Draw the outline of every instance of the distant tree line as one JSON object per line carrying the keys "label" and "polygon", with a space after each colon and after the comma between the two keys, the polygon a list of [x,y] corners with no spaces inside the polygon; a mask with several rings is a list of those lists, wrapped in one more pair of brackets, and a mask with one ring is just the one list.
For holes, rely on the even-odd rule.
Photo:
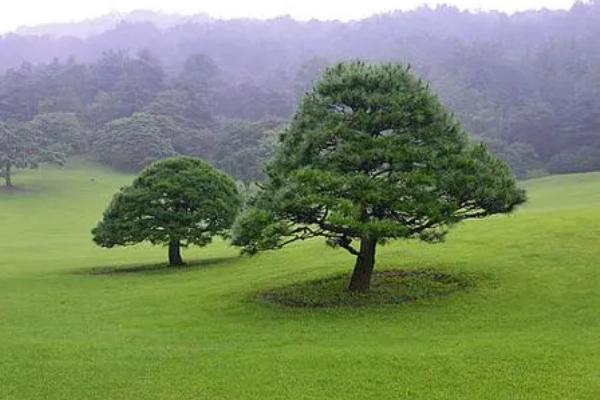
{"label": "distant tree line", "polygon": [[69,153],[92,153],[98,160],[123,170],[137,171],[155,159],[178,154],[200,157],[246,183],[264,178],[263,161],[271,155],[277,133],[292,117],[299,99],[313,84],[327,65],[342,59],[360,58],[370,61],[397,61],[412,65],[414,71],[430,83],[444,105],[458,117],[465,129],[511,165],[516,175],[522,178],[547,173],[581,172],[600,169],[600,40],[600,1],[577,3],[570,11],[542,11],[513,14],[461,12],[449,7],[384,14],[353,23],[311,21],[302,23],[285,17],[267,21],[240,20],[224,21],[206,19],[177,25],[171,20],[165,29],[146,22],[122,23],[115,28],[86,38],[6,35],[0,41],[0,122],[14,130],[36,119],[81,126],[77,135],[66,137],[48,125],[44,131],[46,148],[69,147]]}
{"label": "distant tree line", "polygon": [[[137,172],[155,160],[177,155],[185,155],[203,158],[244,182],[258,181],[263,177],[262,164],[271,154],[277,131],[283,126],[292,109],[289,104],[278,102],[267,94],[262,95],[250,87],[250,94],[237,96],[227,92],[229,86],[223,82],[218,68],[212,60],[200,54],[191,56],[177,75],[167,76],[159,60],[148,51],[142,51],[133,56],[124,51],[109,51],[93,64],[81,64],[72,59],[62,62],[56,60],[49,64],[32,65],[25,63],[18,68],[9,70],[0,78],[0,121],[4,121],[0,138],[0,155],[8,145],[10,131],[13,142],[18,138],[22,143],[20,153],[0,158],[5,176],[10,173],[11,168],[27,168],[51,160],[46,155],[53,151],[60,160],[72,154],[87,154],[106,164],[124,171]],[[231,96],[234,100],[222,101]]]}

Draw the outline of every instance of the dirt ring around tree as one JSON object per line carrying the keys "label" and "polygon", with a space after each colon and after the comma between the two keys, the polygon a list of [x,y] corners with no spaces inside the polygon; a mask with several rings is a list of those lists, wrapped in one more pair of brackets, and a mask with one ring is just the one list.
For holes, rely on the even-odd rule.
{"label": "dirt ring around tree", "polygon": [[457,292],[467,291],[476,285],[478,277],[472,274],[444,272],[432,269],[401,270],[392,269],[388,270],[375,271],[372,278],[370,290],[365,293],[348,292],[349,274],[340,274],[318,279],[299,282],[283,286],[264,289],[254,294],[254,299],[260,302],[278,306],[294,308],[320,308],[353,307],[418,303],[449,296]]}

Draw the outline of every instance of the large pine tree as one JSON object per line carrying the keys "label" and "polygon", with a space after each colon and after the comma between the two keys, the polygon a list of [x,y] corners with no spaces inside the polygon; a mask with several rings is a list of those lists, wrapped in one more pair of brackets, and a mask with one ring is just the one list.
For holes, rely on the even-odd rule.
{"label": "large pine tree", "polygon": [[376,246],[392,239],[416,237],[428,241],[441,240],[449,227],[462,220],[509,212],[525,200],[525,193],[517,187],[510,169],[502,162],[495,158],[481,145],[471,143],[456,119],[445,110],[426,83],[415,77],[408,68],[396,64],[372,65],[361,62],[339,64],[326,70],[322,79],[304,99],[288,130],[281,138],[279,150],[267,168],[268,180],[239,219],[234,230],[234,243],[243,247],[248,253],[281,247],[294,241],[322,236],[333,246],[342,247],[357,257],[349,288],[353,291],[367,291],[375,264]]}

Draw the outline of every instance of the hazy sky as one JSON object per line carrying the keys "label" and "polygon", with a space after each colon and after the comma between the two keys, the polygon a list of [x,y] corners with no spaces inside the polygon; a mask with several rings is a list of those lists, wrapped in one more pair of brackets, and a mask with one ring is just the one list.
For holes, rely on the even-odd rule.
{"label": "hazy sky", "polygon": [[259,0],[0,0],[0,32],[10,31],[19,26],[53,22],[77,21],[113,12],[125,12],[138,9],[149,9],[175,13],[193,14],[204,12],[216,17],[230,18],[243,16],[264,18],[288,14],[299,19],[317,18],[322,19],[357,19],[376,13],[397,9],[412,9],[423,3],[434,5],[438,3],[446,3],[469,9],[494,9],[512,12],[527,9],[538,9],[544,7],[552,9],[569,8],[575,0],[449,0],[445,1],[429,0]]}

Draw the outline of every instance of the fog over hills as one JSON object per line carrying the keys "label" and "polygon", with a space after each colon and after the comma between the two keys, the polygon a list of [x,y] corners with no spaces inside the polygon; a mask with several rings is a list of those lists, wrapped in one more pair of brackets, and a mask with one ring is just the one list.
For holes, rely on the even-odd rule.
{"label": "fog over hills", "polygon": [[138,10],[127,13],[119,13],[115,12],[95,18],[77,22],[57,23],[53,23],[31,26],[23,26],[17,29],[14,33],[23,36],[48,36],[56,38],[71,36],[83,39],[102,33],[115,28],[122,22],[149,22],[162,29],[169,28],[181,24],[199,22],[211,19],[207,14],[199,14],[188,16],[145,10]]}
{"label": "fog over hills", "polygon": [[[0,118],[9,118],[13,114],[15,76],[34,80],[33,76],[47,76],[52,65],[83,64],[90,72],[106,61],[107,53],[114,52],[133,58],[141,51],[151,55],[165,75],[166,88],[181,74],[190,56],[201,55],[214,63],[218,78],[211,83],[216,117],[259,121],[271,118],[289,119],[299,98],[311,85],[325,66],[338,61],[358,58],[374,62],[398,62],[408,64],[433,86],[447,106],[453,110],[469,132],[483,140],[510,163],[520,176],[536,175],[541,171],[564,172],[600,169],[600,40],[600,1],[575,4],[569,11],[532,11],[509,15],[498,12],[464,12],[452,7],[423,8],[377,15],[358,21],[299,21],[286,17],[264,20],[243,19],[221,20],[202,15],[182,16],[140,11],[123,15],[113,15],[73,24],[57,24],[26,28],[0,37],[0,71],[9,71],[0,88]],[[21,101],[30,104],[22,115],[34,116],[43,93]],[[113,90],[95,83],[84,107],[93,107],[95,94]],[[140,104],[126,108],[138,112],[148,104]]]}

